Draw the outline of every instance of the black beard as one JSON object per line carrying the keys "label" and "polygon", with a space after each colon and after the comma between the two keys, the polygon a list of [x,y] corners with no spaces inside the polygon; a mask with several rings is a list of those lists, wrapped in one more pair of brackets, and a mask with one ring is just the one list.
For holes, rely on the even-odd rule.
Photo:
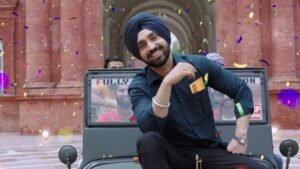
{"label": "black beard", "polygon": [[153,62],[149,61],[149,62],[144,61],[148,66],[153,67],[160,67],[164,65],[167,61],[170,55],[170,47],[168,46],[165,52],[163,49],[163,47],[159,46],[161,47],[157,47],[151,51],[149,55],[150,55],[157,50],[161,50],[163,51],[163,55],[160,57],[163,57],[163,60],[161,60],[158,62]]}

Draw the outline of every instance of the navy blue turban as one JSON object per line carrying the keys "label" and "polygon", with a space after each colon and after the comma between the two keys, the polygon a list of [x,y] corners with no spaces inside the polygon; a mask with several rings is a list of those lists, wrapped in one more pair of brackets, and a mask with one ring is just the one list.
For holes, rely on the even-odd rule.
{"label": "navy blue turban", "polygon": [[139,32],[144,29],[147,29],[154,32],[159,36],[163,38],[167,41],[169,45],[171,41],[170,32],[163,21],[158,17],[149,13],[143,12],[134,16],[128,21],[126,26],[125,27],[124,35],[123,35],[126,47],[135,57],[141,60],[141,58],[139,50],[137,41]]}

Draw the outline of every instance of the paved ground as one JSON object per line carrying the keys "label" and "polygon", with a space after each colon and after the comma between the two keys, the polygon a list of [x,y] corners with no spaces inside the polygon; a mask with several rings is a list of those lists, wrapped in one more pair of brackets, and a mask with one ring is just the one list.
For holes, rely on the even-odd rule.
{"label": "paved ground", "polygon": [[[81,157],[82,137],[81,135],[75,135],[66,137],[58,136],[51,136],[47,139],[44,139],[40,136],[21,136],[16,133],[0,133],[0,169],[64,169],[68,168],[62,164],[58,159],[58,152],[61,146],[68,144],[72,145],[76,147],[79,155],[76,163],[72,165],[72,169],[77,169],[78,161]],[[274,137],[274,149],[276,153],[280,154],[278,148],[280,142],[290,137],[300,143],[300,130],[285,130],[283,131],[279,131]],[[290,165],[290,169],[300,169],[300,153],[298,153],[297,156],[292,159]]]}

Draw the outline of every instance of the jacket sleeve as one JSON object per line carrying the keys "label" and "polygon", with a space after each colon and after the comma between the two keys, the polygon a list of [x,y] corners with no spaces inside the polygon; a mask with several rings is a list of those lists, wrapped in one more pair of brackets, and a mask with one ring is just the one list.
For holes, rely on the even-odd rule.
{"label": "jacket sleeve", "polygon": [[254,110],[252,92],[245,81],[241,79],[240,78],[229,71],[223,68],[211,61],[203,57],[199,60],[197,65],[199,69],[201,69],[203,75],[207,74],[208,78],[207,85],[229,96],[230,98],[234,99],[235,107],[234,111],[235,111],[236,118],[247,115],[248,114],[252,114]]}
{"label": "jacket sleeve", "polygon": [[138,124],[140,129],[144,133],[150,131],[158,131],[164,126],[166,122],[166,118],[161,118],[154,116],[152,106],[152,99],[151,95],[145,91],[143,84],[138,82],[138,79],[134,79],[131,83],[128,90],[132,105],[132,108]]}

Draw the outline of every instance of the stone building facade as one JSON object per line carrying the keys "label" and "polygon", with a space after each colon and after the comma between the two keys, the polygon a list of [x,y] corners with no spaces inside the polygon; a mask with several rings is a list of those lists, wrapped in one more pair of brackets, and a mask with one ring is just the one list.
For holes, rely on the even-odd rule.
{"label": "stone building facade", "polygon": [[[125,48],[122,39],[122,32],[124,25],[129,18],[135,14],[142,11],[152,12],[164,18],[181,45],[181,52],[198,53],[217,51],[226,59],[226,67],[233,67],[233,63],[247,63],[248,67],[265,67],[269,75],[269,95],[272,124],[281,128],[300,128],[300,111],[299,107],[292,109],[280,104],[277,99],[277,94],[283,89],[291,88],[300,92],[300,0],[216,0],[192,0],[188,1],[182,0],[131,0],[125,1],[119,0],[10,0],[0,0],[0,39],[3,45],[3,71],[9,78],[9,85],[0,98],[0,131],[4,132],[37,133],[44,129],[48,129],[52,133],[57,134],[62,129],[69,128],[78,133],[82,130],[83,106],[83,79],[85,70],[92,68],[102,68],[104,59],[109,56],[116,55],[122,57],[130,67],[140,67],[144,65],[132,57]],[[268,61],[263,63],[261,60]]]}

